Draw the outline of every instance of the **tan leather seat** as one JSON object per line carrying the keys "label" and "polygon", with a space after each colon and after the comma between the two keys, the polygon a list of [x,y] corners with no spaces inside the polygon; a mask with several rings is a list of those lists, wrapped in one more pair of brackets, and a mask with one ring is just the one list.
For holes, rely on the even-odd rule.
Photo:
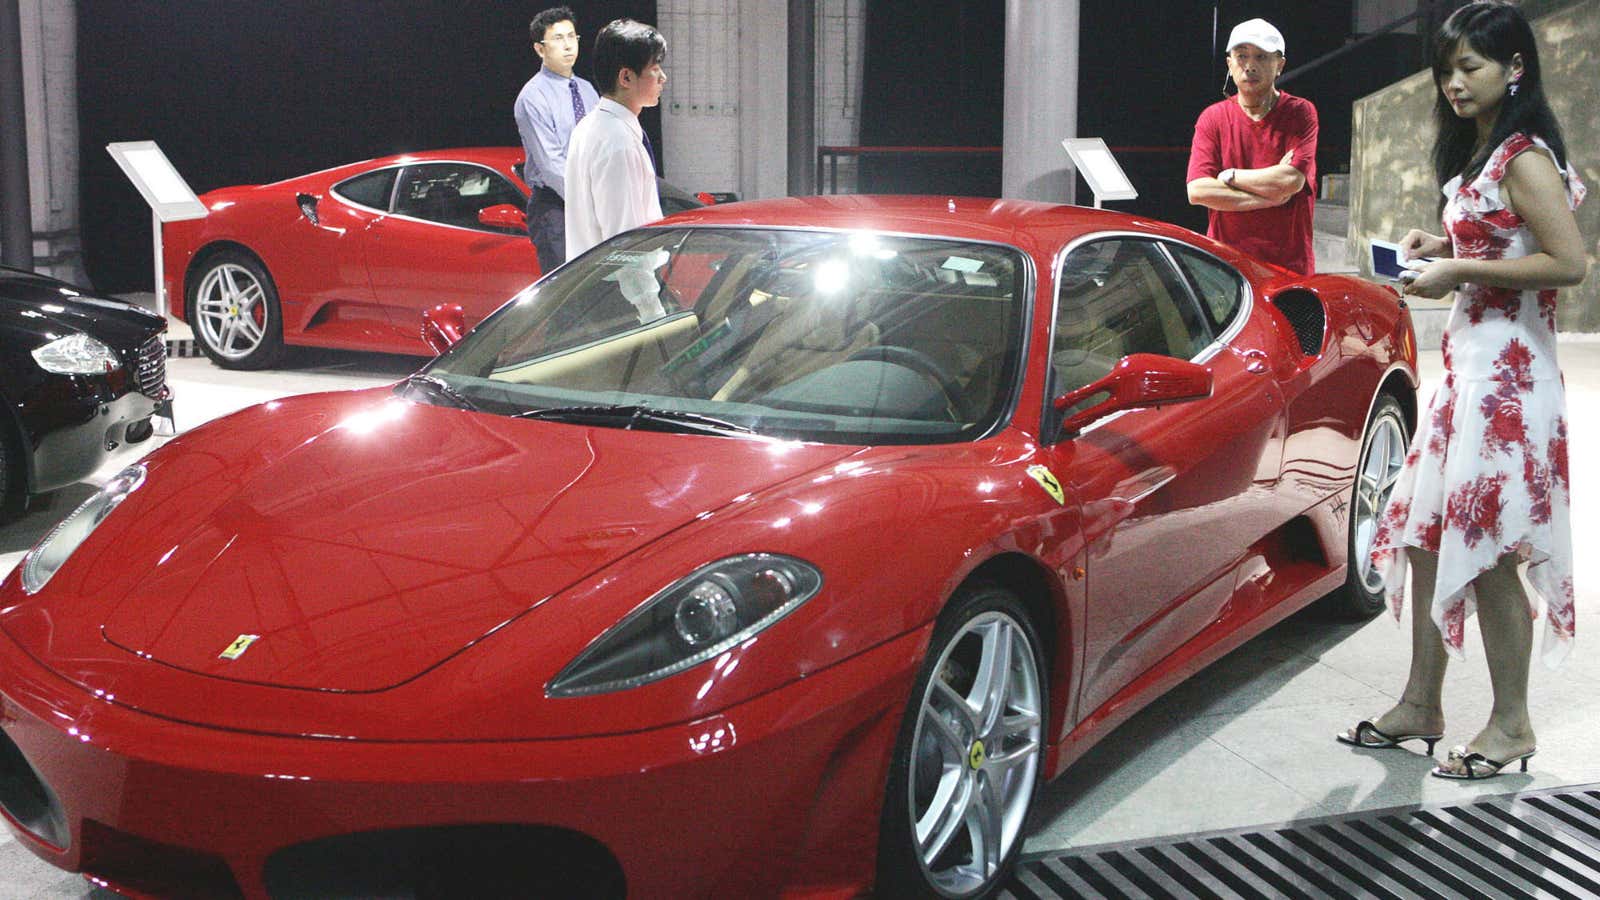
{"label": "tan leather seat", "polygon": [[843,313],[828,306],[829,299],[811,296],[798,299],[777,295],[766,302],[778,304],[778,313],[755,341],[745,359],[711,399],[719,401],[751,398],[795,379],[848,359],[854,353],[877,342],[880,333],[874,324],[856,315],[860,305],[853,298],[849,301],[857,307]]}

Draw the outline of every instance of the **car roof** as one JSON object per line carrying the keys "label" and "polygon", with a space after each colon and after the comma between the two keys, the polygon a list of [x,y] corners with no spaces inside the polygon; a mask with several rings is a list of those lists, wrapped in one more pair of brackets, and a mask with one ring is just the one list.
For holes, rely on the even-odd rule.
{"label": "car roof", "polygon": [[466,147],[404,152],[374,159],[364,164],[374,167],[411,162],[446,161],[473,161],[491,164],[503,164],[507,166],[522,160],[523,152],[521,147]]}
{"label": "car roof", "polygon": [[279,186],[292,187],[308,184],[327,184],[337,182],[370,170],[416,162],[447,161],[471,162],[512,171],[514,165],[522,161],[524,151],[519,147],[460,147],[398,153],[339,165],[259,185],[239,185],[221,190],[242,189],[254,189]]}
{"label": "car roof", "polygon": [[948,237],[953,239],[1004,243],[1047,254],[1078,237],[1096,232],[1115,231],[1151,234],[1210,246],[1210,242],[1186,229],[1114,211],[1025,200],[919,195],[829,195],[718,204],[679,213],[664,220],[663,225],[755,226],[863,230]]}

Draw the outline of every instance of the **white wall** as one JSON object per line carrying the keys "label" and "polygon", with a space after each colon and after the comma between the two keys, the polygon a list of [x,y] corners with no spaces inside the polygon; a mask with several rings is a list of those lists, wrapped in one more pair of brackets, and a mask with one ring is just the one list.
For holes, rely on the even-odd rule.
{"label": "white wall", "polygon": [[[859,144],[860,124],[859,114],[863,80],[864,0],[819,0],[817,87],[818,110],[815,134],[819,146],[846,146]],[[852,193],[856,187],[857,157],[841,157],[838,163],[838,190]],[[827,189],[826,171],[817,172],[819,192]]]}
{"label": "white wall", "polygon": [[[665,177],[688,191],[735,191],[744,199],[779,197],[787,194],[787,0],[658,0],[658,27],[668,40],[668,84],[661,103]],[[863,0],[818,0],[817,138],[820,144],[848,145],[858,143]],[[841,176],[841,187],[853,187],[853,168],[848,182]]]}

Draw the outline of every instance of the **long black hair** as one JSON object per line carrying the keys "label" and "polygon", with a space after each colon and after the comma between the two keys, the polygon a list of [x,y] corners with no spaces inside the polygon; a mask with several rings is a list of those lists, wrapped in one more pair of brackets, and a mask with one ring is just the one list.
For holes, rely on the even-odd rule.
{"label": "long black hair", "polygon": [[[1441,187],[1459,174],[1468,183],[1480,173],[1490,154],[1511,134],[1521,132],[1541,138],[1555,154],[1558,170],[1565,167],[1566,151],[1560,128],[1545,95],[1535,38],[1528,22],[1516,7],[1500,2],[1473,2],[1456,10],[1445,21],[1436,35],[1434,69],[1436,92],[1434,115],[1437,131],[1433,152],[1434,172]],[[1508,68],[1517,54],[1521,56],[1523,68],[1515,94],[1508,92],[1503,98],[1493,128],[1483,147],[1474,153],[1477,142],[1476,124],[1473,119],[1457,116],[1445,94],[1444,85],[1450,74],[1454,58],[1462,45]]]}

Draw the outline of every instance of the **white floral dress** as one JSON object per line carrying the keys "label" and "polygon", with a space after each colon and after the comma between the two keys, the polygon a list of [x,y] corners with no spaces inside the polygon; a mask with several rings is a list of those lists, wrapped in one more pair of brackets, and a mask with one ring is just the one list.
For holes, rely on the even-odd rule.
{"label": "white floral dress", "polygon": [[[1527,560],[1526,579],[1533,590],[1529,615],[1538,617],[1542,602],[1545,620],[1542,655],[1546,665],[1556,666],[1570,650],[1574,629],[1566,398],[1556,355],[1556,290],[1526,291],[1465,284],[1458,289],[1441,344],[1445,376],[1420,424],[1374,539],[1372,561],[1384,575],[1386,592],[1397,619],[1401,610],[1407,560],[1402,547],[1415,546],[1438,554],[1438,575],[1431,611],[1448,652],[1461,657],[1465,621],[1476,609],[1473,579],[1512,552]],[[1470,185],[1458,177],[1445,186],[1444,224],[1457,259],[1514,259],[1539,251],[1527,223],[1500,201],[1500,183],[1512,158],[1535,147],[1549,150],[1542,140],[1518,133],[1504,140]],[[1586,190],[1569,164],[1564,173],[1571,208],[1582,201]]]}

